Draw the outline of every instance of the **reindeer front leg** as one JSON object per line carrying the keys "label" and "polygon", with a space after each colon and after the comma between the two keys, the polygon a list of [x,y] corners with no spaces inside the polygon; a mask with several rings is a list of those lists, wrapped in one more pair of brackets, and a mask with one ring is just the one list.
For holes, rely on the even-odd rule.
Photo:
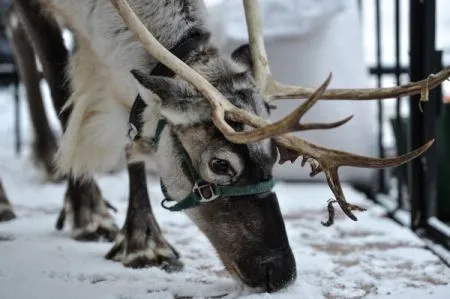
{"label": "reindeer front leg", "polygon": [[145,166],[145,162],[128,163],[129,183],[129,202],[127,214],[124,226],[116,241],[116,243],[105,258],[117,261],[121,261],[126,267],[139,268],[153,266],[157,266],[169,272],[182,270],[183,265],[179,260],[179,254],[167,241],[163,236],[160,228],[153,214],[147,189]]}
{"label": "reindeer front leg", "polygon": [[16,217],[8,200],[4,189],[2,185],[1,178],[0,180],[0,222],[3,222],[11,220],[15,218]]}

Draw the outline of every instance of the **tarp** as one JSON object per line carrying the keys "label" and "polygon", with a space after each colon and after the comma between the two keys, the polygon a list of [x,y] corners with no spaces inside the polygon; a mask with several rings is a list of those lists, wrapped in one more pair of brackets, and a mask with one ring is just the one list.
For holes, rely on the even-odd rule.
{"label": "tarp", "polygon": [[[334,16],[347,8],[349,4],[349,0],[260,0],[261,17],[264,20],[263,25],[264,36],[266,40],[271,40],[284,37],[298,37],[312,32],[326,23]],[[243,39],[247,38],[246,26],[242,0],[228,0],[222,2],[216,7],[220,8],[213,14],[214,20],[224,26],[224,35],[230,38],[239,39]]]}
{"label": "tarp", "polygon": [[[363,52],[363,43],[361,26],[356,0],[260,0],[264,37],[271,69],[275,77],[281,82],[317,88],[325,79],[329,73],[333,71],[333,79],[329,88],[359,88],[369,87],[369,78]],[[305,121],[324,122],[334,121],[354,114],[354,118],[347,124],[339,128],[331,130],[301,132],[296,134],[306,140],[325,147],[343,150],[367,156],[378,156],[376,102],[321,101],[305,115]],[[245,18],[242,0],[226,0],[210,9],[210,19],[214,29],[214,35],[225,52],[230,53],[241,44],[248,42]],[[340,170],[341,180],[373,185],[376,181],[376,171],[366,169],[345,167]],[[309,169],[300,169],[299,163],[277,166],[274,173],[278,179],[309,180]],[[298,105],[300,101],[290,100],[283,100],[276,103],[278,108],[271,116],[272,121],[287,114]],[[316,179],[323,180],[323,176],[319,175]]]}

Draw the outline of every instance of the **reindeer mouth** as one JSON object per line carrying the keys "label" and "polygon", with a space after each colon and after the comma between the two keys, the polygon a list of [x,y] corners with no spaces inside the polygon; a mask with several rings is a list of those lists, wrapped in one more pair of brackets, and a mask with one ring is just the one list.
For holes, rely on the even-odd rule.
{"label": "reindeer mouth", "polygon": [[262,259],[256,256],[249,259],[244,259],[245,262],[233,262],[227,267],[231,275],[247,286],[259,291],[271,293],[287,287],[295,281],[296,277],[296,272],[295,261],[291,250],[282,250]]}
{"label": "reindeer mouth", "polygon": [[[271,293],[275,291],[276,291],[276,289],[273,285],[270,279],[271,274],[272,270],[269,268],[265,269],[266,273],[266,277],[265,282],[262,286],[255,287],[256,290],[262,292],[266,292]],[[247,286],[252,286],[253,282],[246,278],[239,269],[236,263],[232,263],[232,271],[230,271],[230,273],[233,277],[241,282]]]}
{"label": "reindeer mouth", "polygon": [[232,262],[230,266],[226,267],[229,272],[234,279],[238,282],[245,285],[245,286],[253,288],[255,291],[260,292],[264,292],[264,288],[262,287],[252,287],[253,283],[241,272],[239,268],[235,262]]}

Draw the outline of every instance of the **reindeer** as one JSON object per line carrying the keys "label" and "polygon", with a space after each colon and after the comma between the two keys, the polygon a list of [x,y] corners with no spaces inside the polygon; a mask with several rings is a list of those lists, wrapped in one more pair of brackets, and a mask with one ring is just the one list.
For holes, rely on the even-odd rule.
{"label": "reindeer", "polygon": [[[123,0],[38,0],[47,18],[56,18],[74,33],[76,48],[70,59],[69,75],[71,95],[64,107],[71,110],[57,154],[57,163],[60,170],[78,184],[91,183],[93,173],[105,171],[125,156],[128,162],[129,182],[129,204],[125,223],[113,247],[106,257],[132,267],[158,266],[169,271],[180,270],[183,266],[178,253],[163,236],[150,207],[145,176],[145,163],[149,158],[157,162],[163,192],[167,198],[161,204],[170,211],[184,211],[208,238],[228,271],[246,285],[272,292],[287,286],[296,279],[296,265],[273,187],[272,170],[277,160],[281,163],[303,157],[302,165],[309,164],[313,175],[323,172],[337,200],[329,202],[330,218],[324,225],[333,223],[333,203],[337,202],[350,219],[357,220],[353,212],[364,210],[346,201],[338,178],[338,167],[345,166],[378,168],[401,165],[422,154],[432,142],[400,157],[385,159],[370,158],[320,147],[294,136],[290,132],[317,129],[329,129],[345,124],[351,117],[332,123],[301,123],[301,118],[320,98],[363,99],[386,98],[423,92],[439,84],[449,76],[450,70],[445,70],[422,81],[395,88],[370,90],[326,90],[331,76],[316,90],[283,85],[272,79],[262,40],[257,0],[244,0],[249,29],[250,45],[240,47],[229,57],[222,55],[209,34],[204,5],[200,0],[130,0],[129,5]],[[276,98],[303,98],[308,99],[285,118],[269,124],[270,100]],[[24,10],[33,5],[32,1],[16,0],[24,23],[32,19]],[[66,214],[73,214],[76,207],[71,206],[72,195],[66,202]]]}

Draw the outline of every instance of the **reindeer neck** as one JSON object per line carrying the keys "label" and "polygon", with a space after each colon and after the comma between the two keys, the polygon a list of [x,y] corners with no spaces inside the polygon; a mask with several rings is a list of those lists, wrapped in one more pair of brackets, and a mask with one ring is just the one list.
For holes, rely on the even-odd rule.
{"label": "reindeer neck", "polygon": [[[186,32],[178,42],[169,50],[172,54],[192,67],[192,64],[200,63],[201,60],[205,60],[205,56],[212,56],[205,53],[204,49],[212,49],[209,45],[210,33],[198,28],[192,28]],[[174,77],[175,73],[163,64],[158,62],[151,72],[151,75],[160,76]],[[216,50],[210,51],[208,52],[217,52]]]}
{"label": "reindeer neck", "polygon": [[[203,28],[195,28],[195,27],[188,30],[172,48],[169,48],[170,52],[180,59],[209,81],[218,81],[222,77],[226,77],[230,75],[230,73],[237,73],[242,72],[242,69],[228,57],[220,54],[217,46],[211,40],[210,36],[211,34]],[[177,75],[162,63],[157,63],[153,68],[151,75],[174,77]]]}

